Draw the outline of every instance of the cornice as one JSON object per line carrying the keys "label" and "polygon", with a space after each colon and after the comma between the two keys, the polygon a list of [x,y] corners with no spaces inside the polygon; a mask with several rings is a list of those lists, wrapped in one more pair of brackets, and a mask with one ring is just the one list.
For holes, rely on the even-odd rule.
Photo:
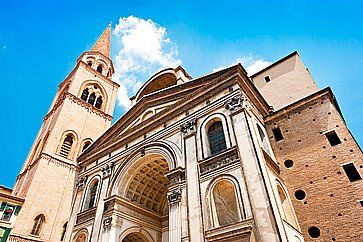
{"label": "cornice", "polygon": [[333,104],[334,104],[338,111],[341,115],[343,117],[340,111],[340,109],[330,88],[331,87],[327,87],[314,93],[291,104],[284,107],[264,117],[264,119],[266,123],[271,122],[276,119],[286,115],[288,113],[292,112],[297,109],[307,104],[311,103],[324,96],[327,96]]}
{"label": "cornice", "polygon": [[70,99],[70,100],[79,105],[89,110],[103,118],[107,119],[108,121],[112,121],[112,116],[104,112],[88,103],[82,100],[76,96],[68,92],[65,92],[59,97],[58,101],[51,110],[47,113],[43,119],[43,121],[46,121],[58,108],[63,102],[65,99],[66,98]]}

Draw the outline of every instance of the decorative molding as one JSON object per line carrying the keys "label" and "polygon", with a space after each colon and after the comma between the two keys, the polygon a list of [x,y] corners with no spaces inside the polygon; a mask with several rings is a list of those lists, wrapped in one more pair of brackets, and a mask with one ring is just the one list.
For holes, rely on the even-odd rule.
{"label": "decorative molding", "polygon": [[103,179],[105,179],[111,176],[114,165],[114,164],[112,161],[109,166],[109,164],[104,164],[106,165],[102,166],[101,170],[103,175]]}
{"label": "decorative molding", "polygon": [[185,169],[181,167],[178,167],[166,174],[164,175],[168,178],[169,182],[169,187],[180,183],[185,182]]}
{"label": "decorative molding", "polygon": [[78,225],[85,222],[92,220],[94,220],[96,215],[96,207],[94,207],[89,209],[88,209],[77,214],[76,221],[76,225]]}
{"label": "decorative molding", "polygon": [[47,113],[44,118],[43,121],[45,121],[55,112],[65,99],[66,98],[70,99],[73,102],[87,109],[103,118],[107,119],[108,121],[112,121],[112,116],[102,111],[88,103],[84,101],[72,94],[68,92],[63,92],[65,93],[61,94],[58,100],[50,112]]}
{"label": "decorative molding", "polygon": [[190,120],[188,121],[187,121],[183,124],[181,126],[181,131],[185,136],[186,137],[191,136],[189,135],[194,135],[196,132],[196,121],[194,120]]}
{"label": "decorative molding", "polygon": [[234,113],[241,110],[246,107],[246,102],[247,98],[244,95],[240,94],[237,96],[232,97],[225,102],[225,108],[233,113]]}
{"label": "decorative molding", "polygon": [[78,190],[82,190],[84,189],[86,185],[87,177],[85,176],[81,177],[80,176],[77,180],[76,185]]}
{"label": "decorative molding", "polygon": [[218,170],[231,164],[233,164],[239,161],[238,155],[235,147],[234,147],[230,149],[229,149],[222,153],[218,155],[208,158],[204,160],[199,163],[199,167],[201,175],[204,175],[213,171]]}
{"label": "decorative molding", "polygon": [[175,189],[177,190],[169,191],[167,195],[169,204],[177,203],[181,201],[181,190],[179,189]]}

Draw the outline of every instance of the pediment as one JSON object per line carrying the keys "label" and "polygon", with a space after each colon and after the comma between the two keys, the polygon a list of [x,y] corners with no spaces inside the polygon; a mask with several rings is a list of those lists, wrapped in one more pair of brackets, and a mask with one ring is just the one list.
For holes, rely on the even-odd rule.
{"label": "pediment", "polygon": [[[97,140],[96,140],[88,150],[79,157],[79,161],[87,160],[91,157],[99,157],[111,151],[124,146],[127,142],[131,142],[158,127],[172,118],[177,116],[186,112],[196,105],[206,100],[212,96],[229,87],[234,83],[238,83],[252,99],[260,109],[267,113],[269,107],[247,76],[245,70],[239,65],[237,65],[190,81],[158,92],[146,95],[127,112],[108,130]],[[136,122],[150,110],[160,106],[164,105],[160,111],[155,113],[146,120]]]}

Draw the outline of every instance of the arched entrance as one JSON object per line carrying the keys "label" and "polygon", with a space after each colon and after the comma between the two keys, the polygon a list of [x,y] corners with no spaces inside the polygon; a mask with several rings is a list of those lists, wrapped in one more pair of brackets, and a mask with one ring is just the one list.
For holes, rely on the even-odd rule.
{"label": "arched entrance", "polygon": [[[156,154],[146,154],[129,164],[121,174],[122,177],[119,184],[119,193],[124,200],[126,209],[124,210],[130,218],[130,223],[135,226],[149,230],[150,234],[153,234],[154,240],[158,237],[168,238],[169,224],[169,208],[167,196],[168,192],[169,179],[165,176],[169,171],[169,166],[167,161],[162,155]],[[140,233],[132,232],[122,239],[121,242],[127,242],[132,241],[139,242],[152,242]]]}

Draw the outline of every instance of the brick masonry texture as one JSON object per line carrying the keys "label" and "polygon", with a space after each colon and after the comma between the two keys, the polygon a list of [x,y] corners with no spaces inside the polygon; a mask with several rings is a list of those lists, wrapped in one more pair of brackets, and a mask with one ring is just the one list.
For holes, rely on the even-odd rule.
{"label": "brick masonry texture", "polygon": [[[316,99],[312,98],[307,102],[298,101],[301,105],[297,105],[281,115],[274,114],[266,119],[266,125],[270,136],[271,144],[281,168],[281,176],[285,182],[300,224],[305,241],[362,241],[363,235],[363,207],[359,204],[358,200],[363,198],[363,185],[362,180],[350,182],[342,167],[343,164],[353,162],[361,176],[363,175],[363,157],[362,152],[352,136],[340,114],[328,95],[322,95]],[[324,132],[335,130],[342,143],[332,147],[326,137]],[[321,230],[321,236],[315,240],[308,235],[308,227],[315,226]],[[284,139],[278,142],[274,140],[272,131],[274,127],[279,127],[283,133]],[[306,192],[306,198],[300,201],[296,199],[294,193],[298,188]],[[290,168],[285,168],[284,161],[288,159],[292,160],[295,164]]]}

